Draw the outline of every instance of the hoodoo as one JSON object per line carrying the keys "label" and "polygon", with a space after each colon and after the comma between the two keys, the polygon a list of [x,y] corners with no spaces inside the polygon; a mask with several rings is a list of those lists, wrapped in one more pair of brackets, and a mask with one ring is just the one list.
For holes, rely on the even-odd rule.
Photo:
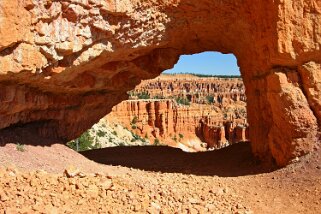
{"label": "hoodoo", "polygon": [[[249,128],[247,123],[246,100],[244,85],[241,78],[235,78],[199,77],[195,75],[187,74],[175,74],[173,75],[163,74],[155,79],[142,81],[134,90],[128,92],[130,96],[128,100],[122,102],[113,107],[112,111],[100,123],[108,126],[112,125],[125,127],[129,131],[139,136],[144,139],[148,139],[150,144],[159,141],[163,144],[183,149],[185,151],[195,152],[216,149],[220,149],[236,143],[248,141],[248,134]],[[98,131],[92,130],[93,135]]]}
{"label": "hoodoo", "polygon": [[198,0],[67,0],[0,0],[0,129],[9,128],[16,125],[29,126],[39,129],[39,134],[47,137],[68,140],[77,136],[111,111],[112,107],[128,97],[126,92],[134,88],[141,80],[155,77],[176,63],[180,55],[197,53],[209,50],[236,54],[246,90],[248,116],[253,153],[264,160],[275,160],[279,166],[285,165],[295,158],[313,151],[320,142],[319,135],[321,116],[321,0],[284,1],[264,0],[228,0],[220,1]]}

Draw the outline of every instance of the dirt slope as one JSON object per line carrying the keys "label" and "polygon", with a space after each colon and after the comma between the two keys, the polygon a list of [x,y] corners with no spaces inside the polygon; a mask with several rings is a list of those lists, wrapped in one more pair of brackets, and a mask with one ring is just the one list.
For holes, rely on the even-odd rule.
{"label": "dirt slope", "polygon": [[[0,147],[0,157],[1,165],[15,164],[24,170],[18,170],[12,167],[8,169],[1,167],[0,174],[0,210],[9,213],[18,213],[23,210],[27,213],[89,213],[147,213],[284,213],[318,213],[321,209],[321,162],[318,154],[311,157],[305,157],[286,168],[277,170],[265,167],[256,162],[251,154],[249,144],[243,143],[222,150],[204,153],[189,154],[176,149],[164,147],[117,147],[83,153],[87,157],[105,165],[95,163],[61,145],[55,145],[44,147],[28,145],[25,152],[16,151],[16,145],[10,144]],[[85,178],[78,177],[70,178],[63,176],[63,168],[71,164],[81,167],[86,176]],[[96,176],[88,174],[94,171],[112,175],[111,180],[104,175]],[[47,173],[42,171],[32,172],[36,169],[44,169],[53,173]],[[39,155],[45,152],[51,155]]]}

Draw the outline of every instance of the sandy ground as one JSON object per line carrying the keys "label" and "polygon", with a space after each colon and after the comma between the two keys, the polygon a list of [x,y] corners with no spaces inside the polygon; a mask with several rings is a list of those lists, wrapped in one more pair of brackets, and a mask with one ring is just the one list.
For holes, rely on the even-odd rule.
{"label": "sandy ground", "polygon": [[[49,144],[45,146],[25,145],[23,152],[17,150],[16,145],[8,143],[0,146],[0,178],[0,210],[7,213],[56,213],[134,213],[240,213],[320,213],[321,207],[321,171],[320,150],[283,169],[269,168],[263,166],[252,157],[249,143],[238,144],[218,151],[202,153],[185,153],[178,149],[157,146],[135,147],[117,147],[91,151],[79,154],[63,145],[55,144]],[[63,176],[63,170],[71,165],[76,167],[86,174],[85,178],[78,177],[70,178]],[[106,188],[100,185],[106,181],[89,173],[95,172],[112,176],[112,188]],[[46,170],[42,171],[33,172],[37,170]]]}

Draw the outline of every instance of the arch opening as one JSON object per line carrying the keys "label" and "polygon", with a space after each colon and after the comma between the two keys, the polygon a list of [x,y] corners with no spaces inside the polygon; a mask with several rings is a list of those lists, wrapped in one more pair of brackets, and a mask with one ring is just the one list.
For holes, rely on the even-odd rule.
{"label": "arch opening", "polygon": [[[22,31],[12,36],[5,31],[0,32],[4,40],[0,45],[1,57],[1,83],[2,87],[0,99],[1,105],[1,129],[20,124],[32,124],[44,121],[40,126],[41,132],[47,137],[54,137],[60,140],[70,140],[85,130],[111,110],[112,106],[126,98],[126,92],[139,83],[143,79],[153,78],[174,64],[180,54],[214,50],[226,53],[233,52],[238,58],[246,88],[249,112],[253,112],[248,119],[252,127],[250,131],[253,152],[262,159],[275,159],[279,165],[286,165],[296,158],[313,151],[320,141],[319,137],[321,120],[320,108],[320,43],[314,18],[315,4],[304,5],[306,13],[313,13],[313,17],[308,15],[301,21],[296,19],[302,16],[302,10],[293,10],[282,2],[259,2],[255,5],[250,1],[196,1],[182,0],[175,3],[159,1],[142,5],[140,1],[118,3],[101,10],[101,5],[91,5],[97,13],[92,17],[73,12],[73,19],[66,19],[66,10],[56,1],[54,10],[41,4],[21,4],[16,1],[11,4],[3,4],[2,10],[11,16],[5,16],[3,22],[9,28],[15,26],[12,32]],[[43,21],[35,28],[35,23],[28,21],[20,23],[19,13]],[[62,31],[56,26],[68,26],[68,30]],[[43,18],[41,14],[51,14],[50,18]],[[84,14],[91,14],[85,6]],[[158,14],[147,18],[142,18],[149,14]],[[307,29],[305,23],[311,23]],[[298,3],[297,8],[304,7]]]}
{"label": "arch opening", "polygon": [[[112,111],[86,132],[76,141],[72,141],[68,144],[74,149],[82,151],[97,148],[105,148],[117,146],[157,146],[161,145],[179,148],[186,152],[201,152],[219,149],[241,142],[249,142],[249,125],[247,121],[246,98],[244,84],[242,80],[236,58],[233,54],[224,54],[217,52],[204,52],[193,55],[182,55],[174,67],[163,72],[160,76],[153,79],[143,81],[134,89],[128,92],[129,98],[113,107]],[[93,142],[88,145],[88,141]]]}

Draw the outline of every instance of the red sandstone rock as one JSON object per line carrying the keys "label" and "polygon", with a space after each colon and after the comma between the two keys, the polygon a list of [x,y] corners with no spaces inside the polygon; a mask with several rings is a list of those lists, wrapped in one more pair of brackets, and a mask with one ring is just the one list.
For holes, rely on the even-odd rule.
{"label": "red sandstone rock", "polygon": [[225,102],[242,101],[246,102],[245,90],[243,82],[240,78],[220,78],[210,77],[202,78],[192,75],[162,75],[157,78],[152,80],[144,81],[133,90],[130,94],[135,98],[135,95],[145,92],[149,94],[151,98],[157,98],[162,97],[166,98],[175,97],[179,97],[188,98],[191,102],[195,103],[199,103],[203,104],[208,102],[206,98],[208,96],[213,96],[213,102],[221,104]]}
{"label": "red sandstone rock", "polygon": [[[148,100],[131,100],[125,101],[115,106],[110,114],[106,118],[110,121],[120,123],[143,138],[147,137],[153,143],[156,138],[169,145],[175,146],[179,143],[183,143],[192,139],[199,138],[206,143],[208,148],[221,148],[227,145],[248,140],[248,136],[246,134],[247,127],[246,118],[234,119],[224,119],[223,112],[220,108],[214,106],[203,104],[195,104],[193,103],[189,106],[178,105],[173,99],[166,99],[156,100],[150,99]],[[230,125],[236,123],[242,126]],[[224,135],[227,129],[228,136]]]}
{"label": "red sandstone rock", "polygon": [[[264,1],[237,0],[235,1],[179,0],[157,1],[153,0],[115,1],[91,1],[3,0],[0,3],[0,80],[1,84],[0,101],[0,128],[4,128],[17,124],[30,124],[37,127],[43,135],[67,140],[75,137],[88,128],[111,110],[113,106],[126,98],[125,93],[133,88],[143,79],[155,77],[165,70],[173,66],[181,54],[191,54],[209,50],[235,54],[242,72],[248,102],[249,122],[252,127],[250,133],[253,152],[262,159],[275,159],[280,166],[286,164],[299,155],[312,151],[312,146],[319,142],[317,132],[320,128],[320,114],[318,98],[320,94],[319,86],[321,30],[321,2],[312,0]],[[291,73],[300,73],[298,81],[280,81],[280,72],[290,79]]]}
{"label": "red sandstone rock", "polygon": [[[218,149],[237,142],[246,141],[249,139],[246,133],[248,125],[246,121],[246,114],[236,114],[235,108],[232,112],[224,113],[228,104],[235,105],[240,105],[242,110],[246,111],[245,97],[244,90],[244,86],[240,78],[229,79],[227,78],[201,78],[191,75],[162,75],[155,79],[144,81],[129,93],[131,101],[123,102],[114,107],[112,111],[107,117],[107,119],[120,123],[143,138],[147,137],[152,144],[155,138],[160,139],[163,144],[167,144],[173,146],[177,146],[181,143],[188,145],[190,141],[199,142],[199,149],[203,150],[200,139],[206,143],[206,147]],[[191,106],[177,104],[174,100],[177,98],[190,100]],[[147,95],[151,98],[157,98],[161,97],[164,99],[150,99],[140,100],[137,98],[143,94]],[[213,102],[207,101],[209,96],[213,98]],[[223,115],[226,114],[226,119]]]}

